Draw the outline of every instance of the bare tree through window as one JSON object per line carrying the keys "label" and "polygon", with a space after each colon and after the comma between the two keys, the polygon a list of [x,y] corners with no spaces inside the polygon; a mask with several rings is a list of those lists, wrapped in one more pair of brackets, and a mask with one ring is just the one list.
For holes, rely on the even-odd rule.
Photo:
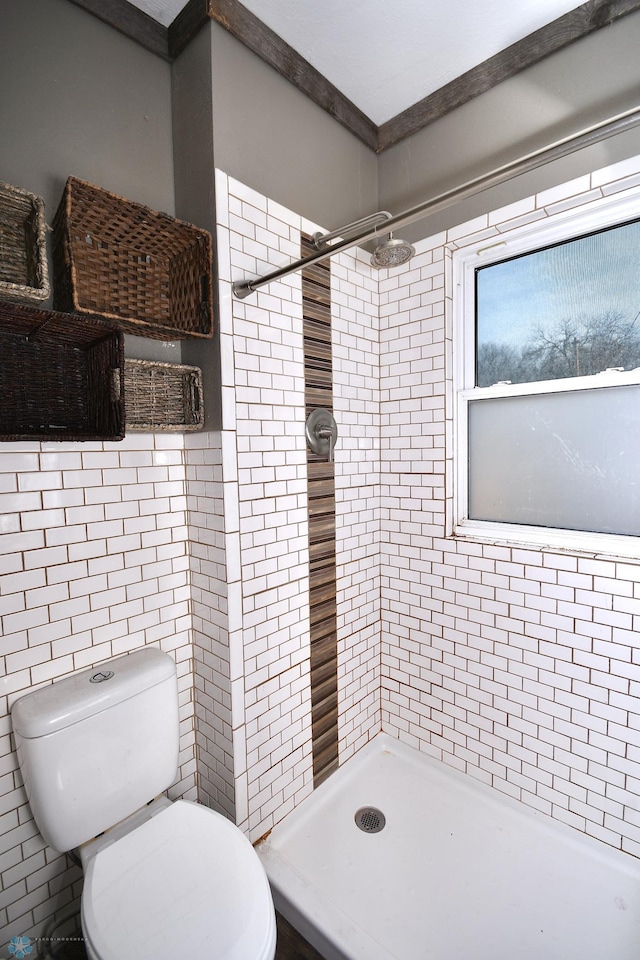
{"label": "bare tree through window", "polygon": [[552,328],[537,327],[530,339],[520,348],[492,342],[482,344],[478,350],[477,386],[489,386],[505,380],[514,383],[532,382],[596,374],[608,369],[634,369],[640,367],[640,313],[630,321],[620,314],[613,312],[600,316],[575,320],[565,319]]}

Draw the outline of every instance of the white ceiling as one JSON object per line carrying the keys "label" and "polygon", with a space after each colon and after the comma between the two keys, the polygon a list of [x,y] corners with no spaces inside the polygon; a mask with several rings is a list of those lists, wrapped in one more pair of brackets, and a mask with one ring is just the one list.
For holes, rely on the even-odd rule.
{"label": "white ceiling", "polygon": [[[396,0],[242,0],[243,4],[309,62],[376,124],[380,125],[449,82],[522,38],[580,5],[576,0]],[[130,0],[167,27],[186,4],[186,0]]]}

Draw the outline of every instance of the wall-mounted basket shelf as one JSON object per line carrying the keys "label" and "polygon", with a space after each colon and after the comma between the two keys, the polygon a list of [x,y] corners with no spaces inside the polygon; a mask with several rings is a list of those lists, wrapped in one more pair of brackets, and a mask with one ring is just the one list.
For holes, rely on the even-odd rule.
{"label": "wall-mounted basket shelf", "polygon": [[43,200],[38,196],[8,184],[0,182],[0,298],[17,302],[38,304],[47,300],[50,294],[46,248],[46,226]]}
{"label": "wall-mounted basket shelf", "polygon": [[121,440],[124,435],[124,385],[121,373],[124,362],[123,335],[99,320],[49,311],[0,300],[0,441],[32,440]]}
{"label": "wall-mounted basket shelf", "polygon": [[130,359],[126,359],[124,368],[125,402],[127,432],[191,432],[201,429],[204,424],[204,413],[201,369],[194,366]]}
{"label": "wall-mounted basket shelf", "polygon": [[102,318],[127,333],[162,340],[175,340],[212,337],[213,332],[212,279],[212,241],[209,232],[69,176],[53,225],[54,305],[56,309]]}

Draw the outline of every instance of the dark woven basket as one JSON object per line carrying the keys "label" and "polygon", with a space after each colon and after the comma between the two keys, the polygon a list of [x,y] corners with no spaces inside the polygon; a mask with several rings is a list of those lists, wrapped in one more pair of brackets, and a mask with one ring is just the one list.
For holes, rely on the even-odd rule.
{"label": "dark woven basket", "polygon": [[126,359],[124,368],[126,423],[128,432],[187,432],[201,429],[204,422],[204,411],[202,393],[202,373],[198,367],[160,362]]}
{"label": "dark woven basket", "polygon": [[124,383],[121,374],[124,362],[123,335],[98,320],[57,313],[0,300],[0,440],[121,440],[124,435]]}
{"label": "dark woven basket", "polygon": [[43,200],[35,195],[19,188],[0,182],[0,298],[17,302],[40,303],[48,299],[50,292],[46,251],[46,226]]}
{"label": "dark woven basket", "polygon": [[212,282],[212,239],[208,232],[70,176],[53,223],[54,305],[56,309],[101,317],[127,333],[163,340],[212,337],[213,331]]}

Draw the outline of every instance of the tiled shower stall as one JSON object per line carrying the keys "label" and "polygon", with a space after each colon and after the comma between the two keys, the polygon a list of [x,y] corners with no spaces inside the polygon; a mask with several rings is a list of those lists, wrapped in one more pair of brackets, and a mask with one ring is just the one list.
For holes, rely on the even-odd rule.
{"label": "tiled shower stall", "polygon": [[[373,271],[363,251],[341,253],[331,260],[333,407],[339,431],[335,468],[339,760],[343,763],[381,729],[613,847],[640,855],[640,562],[450,538],[451,510],[452,352],[451,257],[455,248],[618,192],[640,197],[640,157],[533,197],[417,244],[417,257],[397,271]],[[232,296],[231,280],[260,274],[299,256],[300,235],[318,228],[219,171],[216,180],[220,293],[221,430],[185,435],[130,435],[121,443],[28,443],[3,445],[0,455],[2,509],[0,611],[3,642],[0,693],[4,708],[27,689],[147,643],[174,653],[180,676],[182,740],[180,775],[170,794],[200,799],[225,811],[256,841],[313,789],[309,630],[309,556],[301,283],[297,273],[242,301]],[[5,708],[0,773],[0,929],[12,934],[39,934],[47,917],[79,895],[79,869],[43,845],[32,820],[16,767]]]}

